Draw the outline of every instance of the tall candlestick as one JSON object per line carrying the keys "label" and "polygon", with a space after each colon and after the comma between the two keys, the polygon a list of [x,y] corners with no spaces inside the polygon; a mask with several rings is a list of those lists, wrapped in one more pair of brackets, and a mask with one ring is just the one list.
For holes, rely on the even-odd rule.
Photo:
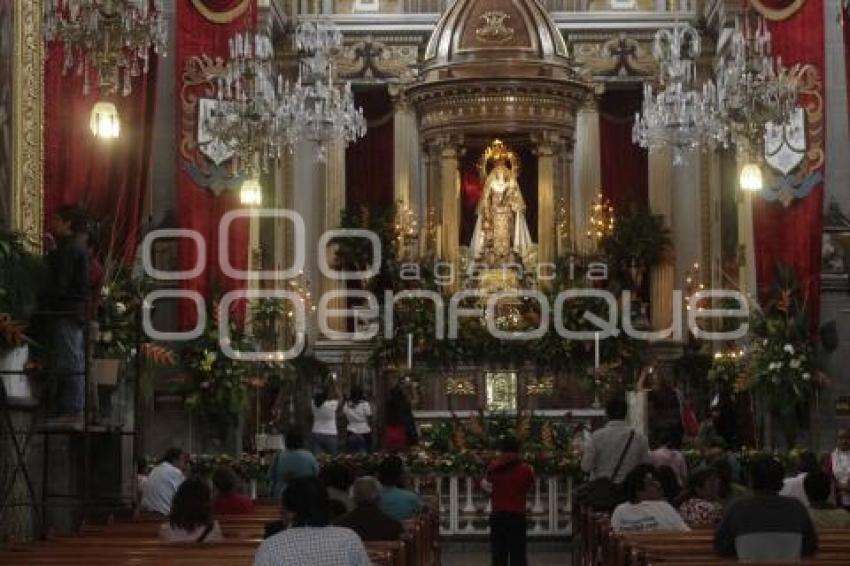
{"label": "tall candlestick", "polygon": [[594,333],[594,343],[595,347],[594,358],[594,370],[598,371],[600,364],[600,360],[599,337],[599,332]]}
{"label": "tall candlestick", "polygon": [[413,336],[411,332],[407,336],[407,368],[412,370],[413,354]]}

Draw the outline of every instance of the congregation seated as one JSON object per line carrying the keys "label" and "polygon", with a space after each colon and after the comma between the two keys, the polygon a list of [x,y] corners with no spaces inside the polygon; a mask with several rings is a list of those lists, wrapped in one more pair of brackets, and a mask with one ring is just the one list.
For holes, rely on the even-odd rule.
{"label": "congregation seated", "polygon": [[807,510],[798,500],[777,494],[783,485],[784,469],[779,462],[771,458],[764,458],[754,462],[751,467],[753,495],[735,500],[728,507],[715,533],[714,544],[715,551],[722,556],[738,556],[738,560],[799,560],[800,556],[812,556],[817,549],[818,541],[812,521]]}
{"label": "congregation seated", "polygon": [[335,521],[338,526],[349,528],[358,534],[363,541],[399,540],[404,530],[401,522],[387,515],[380,509],[381,486],[377,479],[371,476],[363,476],[354,481],[352,488],[352,492],[355,508]]}
{"label": "congregation seated", "polygon": [[298,429],[292,429],[285,434],[285,449],[277,452],[269,468],[268,479],[273,496],[277,499],[283,493],[289,481],[297,478],[310,477],[317,477],[319,470],[319,466],[317,460],[311,452],[304,448],[304,436]]}
{"label": "congregation seated", "polygon": [[168,521],[162,524],[159,530],[159,536],[162,541],[173,543],[205,543],[220,542],[223,538],[220,526],[212,517],[211,493],[209,488],[202,480],[195,478],[189,478],[181,484],[174,496]]}
{"label": "congregation seated", "polygon": [[179,448],[170,448],[166,452],[160,462],[151,472],[143,483],[141,489],[142,493],[140,503],[141,511],[166,516],[170,514],[172,500],[178,488],[185,480],[184,472],[188,467],[188,455]]}
{"label": "congregation seated", "polygon": [[809,514],[817,530],[836,528],[850,528],[850,512],[829,502],[829,498],[833,490],[832,479],[824,472],[818,470],[807,473],[803,483],[806,497],[809,502]]}
{"label": "congregation seated", "polygon": [[781,495],[795,498],[799,500],[804,506],[809,507],[810,503],[805,491],[803,483],[808,473],[816,471],[820,469],[820,465],[816,456],[813,452],[806,450],[799,454],[797,461],[797,474],[791,477],[785,478],[782,488],[779,493]]}
{"label": "congregation seated", "polygon": [[640,464],[627,474],[623,486],[627,501],[617,506],[611,517],[611,525],[614,532],[659,530],[662,531],[686,531],[690,530],[674,507],[664,500],[661,486],[653,466],[649,464]]}
{"label": "congregation seated", "polygon": [[378,478],[382,486],[380,505],[381,510],[389,516],[401,521],[415,517],[423,509],[423,504],[419,496],[414,492],[404,487],[404,469],[402,460],[398,456],[390,455],[381,462],[378,469]]}
{"label": "congregation seated", "polygon": [[289,482],[282,498],[284,521],[289,523],[288,528],[264,540],[257,551],[254,562],[255,566],[278,566],[284,564],[288,566],[368,566],[370,562],[363,543],[356,533],[349,529],[330,525],[329,514],[329,501],[327,491],[316,477],[301,477]]}
{"label": "congregation seated", "polygon": [[323,468],[320,474],[320,478],[327,488],[331,509],[331,521],[353,510],[354,504],[348,492],[352,484],[352,480],[351,473],[348,468],[340,464],[333,462]]}
{"label": "congregation seated", "polygon": [[719,481],[717,472],[714,468],[706,467],[698,467],[691,474],[688,480],[688,487],[683,500],[678,509],[684,521],[691,527],[715,526],[720,520],[723,509],[718,497]]}
{"label": "congregation seated", "polygon": [[222,466],[213,471],[212,480],[216,493],[212,506],[214,514],[245,514],[253,512],[255,506],[251,498],[237,492],[236,489],[237,479],[235,474],[230,467]]}

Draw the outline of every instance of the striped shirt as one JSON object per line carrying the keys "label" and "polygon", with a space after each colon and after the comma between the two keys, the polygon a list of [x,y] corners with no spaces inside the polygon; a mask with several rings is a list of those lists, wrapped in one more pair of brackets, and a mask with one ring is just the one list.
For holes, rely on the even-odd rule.
{"label": "striped shirt", "polygon": [[296,527],[285,530],[265,540],[260,546],[255,557],[254,566],[369,566],[370,561],[362,541],[354,531],[346,528],[327,526],[329,527]]}

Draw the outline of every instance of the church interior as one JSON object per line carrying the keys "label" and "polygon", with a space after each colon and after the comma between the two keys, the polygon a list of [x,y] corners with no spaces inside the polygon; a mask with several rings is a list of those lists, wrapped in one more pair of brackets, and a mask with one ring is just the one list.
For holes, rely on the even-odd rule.
{"label": "church interior", "polygon": [[[725,558],[718,542],[736,505],[703,485],[741,486],[758,496],[767,461],[783,468],[784,490],[794,482],[817,531],[816,552],[803,533],[788,556],[821,564],[850,564],[850,522],[821,527],[805,473],[829,481],[829,507],[850,517],[850,240],[850,5],[840,0],[0,0],[0,549],[0,564],[279,564],[425,566],[444,564],[729,564],[747,556],[785,559],[738,539]],[[339,527],[369,496],[372,481],[384,496],[401,487],[422,507],[390,541]],[[203,498],[208,523],[193,523],[176,511],[189,497]],[[672,496],[659,471],[671,452],[683,467]],[[603,464],[606,437],[616,421],[631,433]],[[250,513],[215,510],[229,489],[250,503]],[[601,478],[618,494],[617,507],[592,503]],[[168,472],[177,476],[162,508],[152,485]],[[311,528],[328,548],[303,550],[296,535]],[[714,522],[691,519],[694,497],[717,512]],[[664,526],[655,501],[666,501],[682,529]],[[279,471],[297,458],[310,462],[306,475]],[[639,507],[649,518],[620,526]],[[641,495],[656,478],[665,493]],[[326,505],[340,522],[317,519]],[[398,487],[387,484],[397,463]],[[511,475],[529,471],[528,485]]]}

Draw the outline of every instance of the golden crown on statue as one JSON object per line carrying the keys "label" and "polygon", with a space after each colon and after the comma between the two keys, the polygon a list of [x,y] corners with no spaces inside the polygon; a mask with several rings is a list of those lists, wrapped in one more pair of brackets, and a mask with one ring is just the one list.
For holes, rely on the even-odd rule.
{"label": "golden crown on statue", "polygon": [[515,177],[519,177],[520,161],[516,153],[507,148],[503,142],[495,138],[485,150],[479,162],[478,166],[480,174],[482,180],[486,179],[487,175],[498,165],[503,165],[512,171]]}

